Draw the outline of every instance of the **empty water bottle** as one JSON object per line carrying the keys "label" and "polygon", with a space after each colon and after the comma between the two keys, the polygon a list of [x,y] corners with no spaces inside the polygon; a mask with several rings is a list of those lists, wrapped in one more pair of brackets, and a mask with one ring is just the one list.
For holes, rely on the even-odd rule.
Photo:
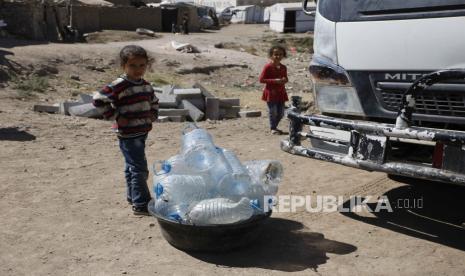
{"label": "empty water bottle", "polygon": [[233,173],[240,174],[248,174],[247,168],[243,165],[234,152],[231,151],[223,148],[221,148],[221,150],[232,169]]}
{"label": "empty water bottle", "polygon": [[187,223],[186,219],[186,215],[189,210],[190,205],[188,204],[176,204],[162,200],[163,199],[155,199],[153,209],[155,213],[167,219],[179,222],[180,223]]}
{"label": "empty water bottle", "polygon": [[155,175],[172,174],[189,174],[193,172],[188,170],[190,169],[189,168],[185,162],[184,156],[182,155],[175,155],[166,160],[158,160],[154,162],[153,166],[153,170]]}
{"label": "empty water bottle", "polygon": [[247,193],[251,184],[251,177],[247,174],[241,174],[231,173],[225,175],[219,182],[216,190],[218,195],[222,197],[229,198],[236,201],[248,195]]}
{"label": "empty water bottle", "polygon": [[215,198],[201,201],[193,207],[187,215],[187,220],[196,225],[226,224],[233,223],[249,219],[253,214],[253,208],[248,198],[242,198],[239,202],[235,203],[229,199],[221,198]]}
{"label": "empty water bottle", "polygon": [[202,176],[196,175],[169,175],[158,182],[154,183],[154,192],[156,200],[160,199],[166,202],[173,204],[186,204],[188,205],[195,201],[203,200],[204,199],[209,198],[209,191],[210,189],[209,184]]}
{"label": "empty water bottle", "polygon": [[182,143],[182,152],[184,153],[190,150],[195,147],[201,146],[214,148],[215,147],[212,136],[205,130],[197,127],[195,124],[190,124],[183,130]]}
{"label": "empty water bottle", "polygon": [[282,177],[283,167],[279,161],[271,160],[255,160],[251,161],[244,162],[244,164],[247,168],[253,184],[258,185],[263,185],[265,192],[270,195],[274,195],[277,193],[278,187]]}
{"label": "empty water bottle", "polygon": [[185,161],[189,168],[191,170],[201,174],[208,174],[214,183],[218,183],[223,177],[225,175],[232,172],[232,170],[225,157],[220,149],[208,147],[201,145],[191,148],[191,149],[185,153]]}

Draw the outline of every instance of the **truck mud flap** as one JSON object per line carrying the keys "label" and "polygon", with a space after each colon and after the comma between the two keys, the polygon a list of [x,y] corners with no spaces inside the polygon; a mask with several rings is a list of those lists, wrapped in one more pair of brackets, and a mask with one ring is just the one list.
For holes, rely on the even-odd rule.
{"label": "truck mud flap", "polygon": [[[409,177],[465,185],[465,132],[459,131],[417,127],[397,128],[392,124],[385,124],[373,122],[342,119],[318,115],[301,115],[297,108],[291,107],[287,112],[287,116],[290,121],[289,134],[289,139],[281,141],[281,149],[290,153],[370,171],[377,171]],[[429,160],[425,161],[411,160],[404,159],[394,154],[398,144],[408,149],[418,145],[427,149],[431,155]],[[301,144],[305,140],[309,140],[308,147]]]}

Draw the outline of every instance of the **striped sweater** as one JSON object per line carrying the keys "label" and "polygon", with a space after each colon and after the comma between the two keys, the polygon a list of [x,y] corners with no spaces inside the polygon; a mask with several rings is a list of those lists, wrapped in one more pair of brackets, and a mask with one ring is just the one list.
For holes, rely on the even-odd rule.
{"label": "striped sweater", "polygon": [[158,100],[155,95],[153,88],[149,83],[142,79],[136,82],[130,80],[124,75],[107,85],[100,91],[93,96],[93,104],[103,115],[104,119],[109,120],[115,120],[113,127],[119,137],[124,138],[136,137],[148,133],[152,128],[152,123],[158,116]]}

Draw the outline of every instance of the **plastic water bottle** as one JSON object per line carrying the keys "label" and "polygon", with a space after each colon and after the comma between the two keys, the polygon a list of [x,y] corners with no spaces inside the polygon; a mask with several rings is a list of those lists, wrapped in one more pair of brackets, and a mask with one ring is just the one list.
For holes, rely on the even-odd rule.
{"label": "plastic water bottle", "polygon": [[251,177],[247,174],[241,174],[231,173],[225,175],[219,182],[216,189],[218,195],[222,197],[229,198],[233,200],[238,200],[248,195],[249,186],[251,185]]}
{"label": "plastic water bottle", "polygon": [[232,169],[233,173],[240,174],[248,174],[247,168],[243,165],[234,152],[231,151],[223,148],[221,148],[222,152]]}
{"label": "plastic water bottle", "polygon": [[156,213],[167,219],[179,222],[180,223],[187,223],[186,216],[186,215],[189,210],[190,205],[188,204],[175,204],[165,201],[161,199],[156,199],[154,203],[154,209],[155,213]]}
{"label": "plastic water bottle", "polygon": [[156,175],[169,174],[167,173],[174,174],[190,174],[192,173],[186,163],[183,155],[175,155],[166,160],[158,160],[154,162],[153,167],[154,174]]}
{"label": "plastic water bottle", "polygon": [[201,201],[193,207],[187,215],[188,221],[196,225],[226,224],[233,223],[249,219],[253,215],[254,211],[248,198],[243,198],[237,203],[225,198],[215,198]]}
{"label": "plastic water bottle", "polygon": [[256,160],[252,161],[248,161],[243,163],[247,168],[253,184],[258,185],[262,185],[265,191],[269,195],[275,195],[277,192],[279,184],[282,178],[283,168],[279,161],[271,160]]}
{"label": "plastic water bottle", "polygon": [[210,147],[213,148],[215,147],[212,136],[204,129],[199,128],[195,125],[194,124],[190,124],[183,130],[182,143],[182,152],[184,153],[190,150],[195,147],[200,146]]}
{"label": "plastic water bottle", "polygon": [[210,189],[209,184],[202,176],[196,175],[169,175],[158,182],[154,183],[154,192],[156,200],[162,200],[171,204],[186,204],[188,205],[195,201],[199,201],[204,199],[209,198],[209,191]]}
{"label": "plastic water bottle", "polygon": [[202,174],[208,174],[213,182],[213,183],[217,183],[227,174],[232,172],[232,168],[228,163],[221,150],[217,148],[213,148],[201,145],[195,146],[197,147],[192,148],[184,154],[186,163],[191,171]]}

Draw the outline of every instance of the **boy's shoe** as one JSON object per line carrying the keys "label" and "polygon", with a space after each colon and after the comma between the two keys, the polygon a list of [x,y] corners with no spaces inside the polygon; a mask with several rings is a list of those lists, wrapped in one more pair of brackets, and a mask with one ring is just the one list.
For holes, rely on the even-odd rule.
{"label": "boy's shoe", "polygon": [[279,129],[274,129],[279,133],[277,134],[282,135],[284,132],[283,131]]}
{"label": "boy's shoe", "polygon": [[271,134],[275,135],[279,135],[280,133],[278,130],[274,129],[272,129],[271,132]]}
{"label": "boy's shoe", "polygon": [[143,215],[148,216],[151,214],[149,214],[147,206],[132,206],[133,214],[136,215]]}

